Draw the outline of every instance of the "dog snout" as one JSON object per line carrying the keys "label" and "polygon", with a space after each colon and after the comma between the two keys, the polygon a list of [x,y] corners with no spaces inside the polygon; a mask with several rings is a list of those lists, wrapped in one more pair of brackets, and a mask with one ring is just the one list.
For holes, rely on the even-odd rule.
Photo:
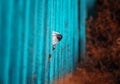
{"label": "dog snout", "polygon": [[57,38],[59,41],[62,39],[62,35],[60,34],[59,35],[58,33]]}

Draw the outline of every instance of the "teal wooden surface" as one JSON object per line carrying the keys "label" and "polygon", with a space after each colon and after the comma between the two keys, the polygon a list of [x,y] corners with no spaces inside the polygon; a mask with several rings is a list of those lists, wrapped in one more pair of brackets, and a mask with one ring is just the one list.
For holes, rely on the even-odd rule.
{"label": "teal wooden surface", "polygon": [[[78,52],[79,47],[80,47],[81,56],[84,60],[85,58],[85,42],[86,44],[85,35],[85,20],[87,11],[86,8],[86,0],[80,0],[80,10],[78,10],[78,0],[0,0],[0,84],[52,84],[52,82],[56,80],[61,78],[67,74],[74,71],[75,70],[78,56]],[[63,38],[60,42],[60,43],[56,45],[56,49],[52,52],[52,31],[56,31],[62,34]],[[80,18],[78,18],[78,11],[80,11]],[[78,46],[78,42],[80,38],[80,44],[82,45]],[[80,24],[80,31],[79,30],[78,25],[79,24]],[[80,23],[79,22],[78,24],[78,19],[80,19]]]}

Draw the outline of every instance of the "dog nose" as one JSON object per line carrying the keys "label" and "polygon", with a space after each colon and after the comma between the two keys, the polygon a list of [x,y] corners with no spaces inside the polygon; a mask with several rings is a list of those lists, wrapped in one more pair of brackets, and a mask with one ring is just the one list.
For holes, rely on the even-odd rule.
{"label": "dog nose", "polygon": [[58,33],[57,38],[59,41],[62,39],[62,35],[60,34],[59,35]]}

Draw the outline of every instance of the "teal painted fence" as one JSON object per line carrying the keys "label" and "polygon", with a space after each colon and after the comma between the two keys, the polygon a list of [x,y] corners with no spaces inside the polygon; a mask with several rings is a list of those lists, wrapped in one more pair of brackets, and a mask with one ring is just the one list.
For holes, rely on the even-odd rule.
{"label": "teal painted fence", "polygon": [[[80,38],[81,40],[81,45],[80,47],[83,59],[85,56],[85,14],[85,8],[84,10],[85,5],[84,0],[81,0],[81,6],[80,4],[81,11],[81,15],[80,23],[78,23],[78,0],[0,0],[0,84],[52,84],[53,81],[64,76],[66,74],[75,70],[78,56],[78,48],[79,50],[78,42]],[[63,35],[63,38],[61,42],[57,45],[55,50],[53,52],[52,49],[52,32],[53,30],[59,32]],[[80,24],[80,32],[78,29],[78,24]]]}

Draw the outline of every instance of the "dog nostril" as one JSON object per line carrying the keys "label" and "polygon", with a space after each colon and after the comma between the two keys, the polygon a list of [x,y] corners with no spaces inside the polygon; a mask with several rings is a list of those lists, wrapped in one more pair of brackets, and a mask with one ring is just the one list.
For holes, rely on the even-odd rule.
{"label": "dog nostril", "polygon": [[57,39],[60,41],[62,39],[62,35],[60,33],[58,36],[57,34]]}

